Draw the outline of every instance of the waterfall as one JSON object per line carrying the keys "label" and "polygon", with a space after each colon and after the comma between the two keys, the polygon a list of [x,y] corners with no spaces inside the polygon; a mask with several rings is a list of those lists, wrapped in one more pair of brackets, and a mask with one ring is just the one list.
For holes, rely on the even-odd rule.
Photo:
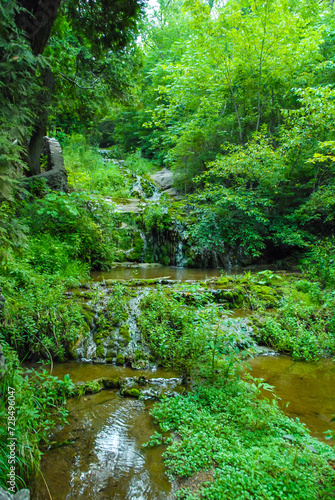
{"label": "waterfall", "polygon": [[187,261],[183,254],[183,244],[181,240],[180,240],[177,245],[176,254],[176,266],[179,267],[185,267]]}
{"label": "waterfall", "polygon": [[145,257],[147,249],[147,241],[145,233],[143,231],[139,230],[139,233],[141,238],[143,242],[143,247],[141,257],[141,262],[145,262]]}

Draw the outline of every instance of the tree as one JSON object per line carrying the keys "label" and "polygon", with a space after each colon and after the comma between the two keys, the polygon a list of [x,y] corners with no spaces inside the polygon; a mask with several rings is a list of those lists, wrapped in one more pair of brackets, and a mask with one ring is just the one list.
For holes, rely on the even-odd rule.
{"label": "tree", "polygon": [[[8,52],[2,52],[0,64],[6,71],[1,91],[5,106],[9,109],[16,107],[16,113],[20,114],[20,98],[24,103],[27,114],[22,115],[21,128],[25,130],[25,134],[20,133],[20,137],[11,135],[9,141],[17,140],[23,151],[26,140],[28,144],[28,153],[26,158],[30,176],[40,172],[40,160],[43,134],[45,135],[48,116],[48,107],[51,101],[54,84],[53,61],[51,57],[47,58],[42,57],[55,21],[60,12],[60,0],[17,0],[13,2],[8,2],[1,6],[2,21],[1,44]],[[103,51],[119,49],[125,47],[129,40],[135,36],[136,21],[141,14],[145,0],[115,0],[99,1],[67,0],[62,8],[72,27],[81,37],[85,36],[95,54],[96,61],[103,56]],[[14,62],[19,60],[22,66],[21,56],[24,51],[26,62],[23,72]],[[19,93],[11,87],[15,80],[15,85],[19,85]],[[20,48],[21,53],[10,58],[9,54],[17,52]],[[8,132],[13,129],[8,126],[4,128]],[[9,82],[10,90],[6,89]]]}
{"label": "tree", "polygon": [[230,0],[222,5],[218,2],[212,9],[201,1],[185,1],[184,9],[192,18],[192,31],[183,47],[183,53],[179,61],[167,60],[158,63],[152,73],[160,76],[159,90],[160,99],[155,107],[153,122],[164,130],[164,141],[166,145],[166,160],[178,167],[181,175],[185,168],[189,179],[204,170],[206,162],[214,159],[224,141],[242,144],[266,122],[272,135],[281,121],[280,109],[292,98],[291,87],[303,85],[308,75],[313,79],[312,70],[321,59],[319,48],[322,40],[322,33],[317,24],[316,4],[312,1],[306,14],[306,3],[283,0]]}

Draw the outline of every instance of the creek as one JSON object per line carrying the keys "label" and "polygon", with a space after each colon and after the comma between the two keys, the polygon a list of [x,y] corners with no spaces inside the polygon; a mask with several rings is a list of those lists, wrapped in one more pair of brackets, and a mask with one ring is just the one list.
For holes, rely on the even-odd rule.
{"label": "creek", "polygon": [[[177,374],[156,367],[151,363],[137,370],[124,366],[115,366],[115,361],[101,364],[97,358],[94,363],[85,355],[76,362],[59,363],[54,366],[53,374],[61,378],[68,373],[74,382],[86,382],[104,377],[111,379],[119,378],[132,381],[136,377],[146,377],[146,386],[142,399],[123,397],[117,389],[106,389],[94,394],[87,394],[78,399],[69,399],[67,406],[69,411],[68,424],[57,428],[51,437],[49,449],[45,450],[41,465],[42,474],[36,483],[33,500],[46,500],[50,498],[45,485],[47,484],[53,500],[91,499],[106,500],[112,499],[121,500],[167,500],[173,498],[173,487],[166,476],[162,455],[163,447],[145,448],[141,447],[158,428],[153,422],[149,412],[158,395],[164,392],[176,397],[180,383]],[[249,361],[253,377],[264,378],[266,382],[274,386],[276,394],[280,397],[279,404],[285,413],[306,423],[314,437],[324,440],[324,431],[335,427],[330,421],[335,405],[335,363],[327,359],[315,363],[295,362],[288,356],[270,355],[257,357]],[[127,280],[156,278],[169,276],[172,280],[189,281],[202,280],[220,275],[220,270],[185,269],[141,266],[135,267],[120,266],[107,273],[95,274],[96,281],[107,279]],[[129,350],[138,334],[136,328],[136,311],[129,311],[128,321],[131,340],[124,348],[125,357]],[[235,311],[234,317],[244,321],[247,315],[245,311]],[[137,299],[133,294],[128,301],[138,308]],[[108,296],[108,287],[104,286],[106,297]],[[115,333],[115,341],[120,338],[119,333]],[[266,390],[263,396],[272,397]],[[142,288],[138,293],[143,294],[146,288]],[[96,328],[92,319],[92,331]]]}

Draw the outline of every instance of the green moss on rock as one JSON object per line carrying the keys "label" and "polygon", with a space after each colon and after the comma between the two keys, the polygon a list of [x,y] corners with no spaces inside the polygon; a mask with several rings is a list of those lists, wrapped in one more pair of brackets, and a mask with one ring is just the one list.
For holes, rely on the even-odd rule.
{"label": "green moss on rock", "polygon": [[125,361],[125,359],[123,355],[122,354],[118,354],[116,357],[116,364],[119,365],[124,365]]}
{"label": "green moss on rock", "polygon": [[135,388],[131,388],[129,389],[123,389],[121,393],[122,393],[123,396],[126,396],[138,398],[140,395],[141,394],[139,390]]}

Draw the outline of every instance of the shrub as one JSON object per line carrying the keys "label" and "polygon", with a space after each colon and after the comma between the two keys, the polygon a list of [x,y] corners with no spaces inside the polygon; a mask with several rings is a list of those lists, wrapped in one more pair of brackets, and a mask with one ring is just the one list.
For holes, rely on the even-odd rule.
{"label": "shrub", "polygon": [[6,343],[1,341],[6,361],[6,371],[0,374],[0,484],[6,489],[9,470],[9,450],[8,446],[11,429],[8,425],[8,397],[12,391],[15,398],[15,428],[14,432],[15,442],[15,465],[16,485],[17,489],[24,487],[32,481],[39,468],[40,459],[42,454],[40,448],[40,443],[48,443],[49,434],[55,426],[66,421],[67,412],[64,407],[66,397],[72,393],[74,386],[68,376],[61,380],[48,374],[46,370],[40,372],[33,370],[24,371],[19,362],[16,353]]}

